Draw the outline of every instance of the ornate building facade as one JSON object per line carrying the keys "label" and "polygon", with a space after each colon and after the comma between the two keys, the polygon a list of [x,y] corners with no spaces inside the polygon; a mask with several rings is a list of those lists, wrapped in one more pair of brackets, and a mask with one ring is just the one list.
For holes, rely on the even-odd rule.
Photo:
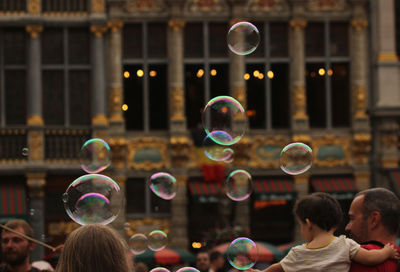
{"label": "ornate building facade", "polygon": [[[56,245],[76,226],[65,214],[61,199],[63,192],[73,180],[84,174],[79,163],[79,149],[86,140],[96,137],[108,141],[112,151],[112,164],[104,174],[113,178],[123,190],[126,204],[113,225],[128,236],[134,233],[162,229],[168,233],[171,247],[188,249],[193,241],[201,241],[210,233],[224,230],[226,226],[238,226],[256,240],[283,243],[299,238],[291,212],[295,198],[316,191],[328,191],[340,199],[345,212],[354,194],[359,190],[373,186],[384,186],[400,193],[399,162],[400,78],[399,50],[400,46],[400,5],[393,0],[251,0],[244,1],[206,0],[5,0],[0,8],[0,164],[3,221],[14,216],[29,218],[39,238]],[[245,136],[233,147],[235,154],[231,164],[214,164],[205,158],[202,151],[201,111],[208,100],[219,95],[230,95],[237,99],[246,110],[249,122]],[[285,175],[279,168],[279,153],[290,142],[304,142],[313,149],[313,167],[305,174],[294,176]],[[242,20],[254,23],[260,32],[260,44],[255,52],[247,56],[236,55],[228,51],[226,36],[231,25]],[[252,174],[255,189],[250,199],[238,203],[227,202],[218,185],[231,171],[242,168]],[[172,173],[177,179],[177,196],[170,201],[159,199],[149,191],[149,176],[160,171]],[[43,255],[43,249],[37,249],[37,257]],[[22,154],[23,147],[29,150],[28,156]],[[244,121],[234,119],[234,125]]]}

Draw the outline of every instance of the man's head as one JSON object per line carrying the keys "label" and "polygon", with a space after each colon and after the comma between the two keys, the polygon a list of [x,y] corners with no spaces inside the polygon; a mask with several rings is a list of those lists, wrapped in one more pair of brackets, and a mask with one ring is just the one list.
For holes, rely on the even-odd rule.
{"label": "man's head", "polygon": [[[1,239],[2,255],[5,262],[11,266],[16,266],[21,265],[29,260],[29,256],[34,247],[34,244],[26,239],[15,233],[3,230],[1,234]],[[17,219],[15,220],[10,220],[6,225],[6,227],[31,237],[33,236],[33,231],[29,224],[23,220]]]}
{"label": "man's head", "polygon": [[392,192],[384,188],[372,188],[359,192],[353,200],[349,210],[349,222],[346,227],[346,230],[353,239],[360,243],[372,240],[378,240],[382,241],[390,239],[390,237],[395,237],[399,228],[400,212],[400,202],[396,195]]}
{"label": "man's head", "polygon": [[217,270],[223,268],[224,264],[225,264],[225,260],[222,253],[221,253],[217,251],[214,251],[210,253],[210,258],[211,266],[213,266],[214,270]]}
{"label": "man's head", "polygon": [[201,251],[197,253],[196,260],[196,268],[202,272],[204,271],[208,271],[208,270],[210,267],[210,258],[208,252],[204,251]]}

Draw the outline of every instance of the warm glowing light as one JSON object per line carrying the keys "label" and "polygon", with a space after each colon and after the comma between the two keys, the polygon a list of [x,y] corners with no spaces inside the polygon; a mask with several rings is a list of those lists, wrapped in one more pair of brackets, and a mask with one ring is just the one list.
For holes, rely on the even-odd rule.
{"label": "warm glowing light", "polygon": [[227,113],[228,112],[228,108],[224,106],[224,107],[221,108],[221,112],[223,113]]}
{"label": "warm glowing light", "polygon": [[254,77],[258,77],[260,73],[258,70],[255,70],[253,73],[253,75]]}
{"label": "warm glowing light", "polygon": [[332,76],[333,74],[333,70],[331,69],[329,69],[327,73],[328,73],[329,76]]}
{"label": "warm glowing light", "polygon": [[264,74],[262,73],[260,73],[258,77],[260,80],[264,79]]}
{"label": "warm glowing light", "polygon": [[149,73],[150,77],[155,77],[157,74],[158,73],[154,70],[151,70]]}
{"label": "warm glowing light", "polygon": [[211,77],[212,76],[216,76],[217,72],[215,69],[212,69],[210,72]]}
{"label": "warm glowing light", "polygon": [[123,111],[127,111],[128,109],[128,105],[127,104],[123,104],[122,107],[122,108]]}
{"label": "warm glowing light", "polygon": [[138,77],[143,77],[144,73],[143,70],[139,69],[139,71],[138,69],[136,73]]}
{"label": "warm glowing light", "polygon": [[267,77],[270,79],[274,78],[274,74],[273,71],[272,72],[271,70],[267,72]]}
{"label": "warm glowing light", "polygon": [[127,71],[125,71],[123,75],[124,75],[124,78],[129,78],[130,77],[130,73]]}
{"label": "warm glowing light", "polygon": [[256,115],[256,111],[254,110],[247,110],[246,113],[248,117],[255,117]]}
{"label": "warm glowing light", "polygon": [[318,71],[318,73],[320,76],[324,76],[325,74],[326,73],[324,68],[320,68]]}
{"label": "warm glowing light", "polygon": [[243,77],[245,80],[249,80],[250,78],[250,74],[249,73],[245,73]]}
{"label": "warm glowing light", "polygon": [[197,248],[197,249],[202,247],[201,243],[199,242],[193,242],[192,245],[193,248]]}
{"label": "warm glowing light", "polygon": [[204,75],[204,70],[203,69],[199,69],[197,72],[197,77],[200,78]]}

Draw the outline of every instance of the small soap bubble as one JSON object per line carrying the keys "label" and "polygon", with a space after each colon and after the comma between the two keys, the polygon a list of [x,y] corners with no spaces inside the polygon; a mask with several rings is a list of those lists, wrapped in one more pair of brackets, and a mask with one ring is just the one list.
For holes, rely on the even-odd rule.
{"label": "small soap bubble", "polygon": [[232,172],[231,172],[226,181],[225,187],[226,191],[226,195],[231,199],[235,201],[241,201],[247,199],[251,194],[253,190],[253,184],[251,175],[246,171],[244,170],[236,170]]}
{"label": "small soap bubble", "polygon": [[106,176],[97,174],[89,174],[80,177],[71,183],[62,197],[67,214],[76,222],[81,225],[98,223],[103,224],[108,224],[115,220],[119,213],[123,205],[123,196],[120,188],[114,180]]}
{"label": "small soap bubble", "polygon": [[148,236],[148,247],[153,251],[159,251],[163,249],[167,246],[168,241],[167,234],[164,232],[160,230],[153,230]]}
{"label": "small soap bubble", "polygon": [[111,161],[111,150],[108,144],[103,140],[98,138],[94,138],[89,140],[84,143],[82,147],[79,155],[81,166],[84,171],[88,173],[98,173],[106,169],[110,165]]}
{"label": "small soap bubble", "polygon": [[258,258],[258,249],[255,242],[248,238],[244,237],[240,237],[231,242],[228,248],[226,253],[229,263],[235,268],[241,270],[246,270],[252,267],[256,262]]}
{"label": "small soap bubble", "polygon": [[217,144],[211,137],[213,134],[215,138],[219,138],[219,136],[215,134],[221,133],[218,131],[214,131],[205,137],[203,141],[203,146],[205,155],[210,159],[214,161],[227,161],[231,159],[234,153],[234,152],[231,148],[221,145]]}
{"label": "small soap bubble", "polygon": [[246,55],[250,54],[255,51],[260,41],[260,36],[257,27],[252,24],[248,22],[238,22],[231,27],[228,33],[227,38],[228,46],[230,50],[234,53],[238,55]]}
{"label": "small soap bubble", "polygon": [[290,175],[296,175],[301,174],[307,171],[312,165],[313,157],[312,153],[312,149],[307,145],[303,143],[296,142],[288,145],[283,148],[281,152],[280,159],[280,168],[286,173]]}
{"label": "small soap bubble", "polygon": [[137,254],[137,255],[142,253],[145,252],[148,246],[148,240],[146,236],[146,235],[139,233],[130,237],[129,242],[128,240],[128,245],[132,253]]}
{"label": "small soap bubble", "polygon": [[26,157],[27,156],[29,155],[29,149],[25,147],[22,149],[22,155]]}
{"label": "small soap bubble", "polygon": [[176,178],[171,175],[171,174],[163,172],[159,172],[154,174],[150,177],[150,187],[151,191],[159,197],[166,200],[170,200],[175,197],[176,193],[176,189],[177,183]]}
{"label": "small soap bubble", "polygon": [[[244,109],[240,103],[235,99],[229,96],[218,96],[209,101],[204,108],[202,115],[202,122],[206,133],[216,144],[227,146],[237,143],[243,136],[247,128],[247,117]],[[233,122],[235,119],[235,124],[233,127]]]}
{"label": "small soap bubble", "polygon": [[36,212],[36,210],[34,209],[30,209],[29,212],[30,217],[31,216],[35,216]]}
{"label": "small soap bubble", "polygon": [[175,272],[201,272],[195,268],[191,267],[184,267],[182,268],[181,268]]}
{"label": "small soap bubble", "polygon": [[162,267],[158,267],[154,268],[151,270],[149,271],[152,272],[171,272],[167,269]]}

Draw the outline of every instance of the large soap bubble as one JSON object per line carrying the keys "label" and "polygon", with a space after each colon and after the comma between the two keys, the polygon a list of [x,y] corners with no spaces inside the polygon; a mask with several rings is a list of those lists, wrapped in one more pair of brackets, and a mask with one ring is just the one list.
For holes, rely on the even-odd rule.
{"label": "large soap bubble", "polygon": [[258,258],[258,249],[255,242],[248,238],[244,237],[240,237],[231,242],[226,253],[227,254],[227,258],[230,264],[235,268],[241,270],[246,270],[252,267],[256,262]]}
{"label": "large soap bubble", "polygon": [[286,173],[292,175],[296,175],[301,174],[307,171],[311,167],[313,159],[312,150],[308,145],[299,142],[295,142],[288,145],[283,148],[281,152],[280,159],[280,168]]}
{"label": "large soap bubble", "polygon": [[94,138],[89,140],[85,142],[81,148],[80,154],[79,154],[81,166],[84,171],[88,173],[98,173],[104,170],[110,165],[111,161],[111,151],[109,145],[103,140],[98,138]]}

